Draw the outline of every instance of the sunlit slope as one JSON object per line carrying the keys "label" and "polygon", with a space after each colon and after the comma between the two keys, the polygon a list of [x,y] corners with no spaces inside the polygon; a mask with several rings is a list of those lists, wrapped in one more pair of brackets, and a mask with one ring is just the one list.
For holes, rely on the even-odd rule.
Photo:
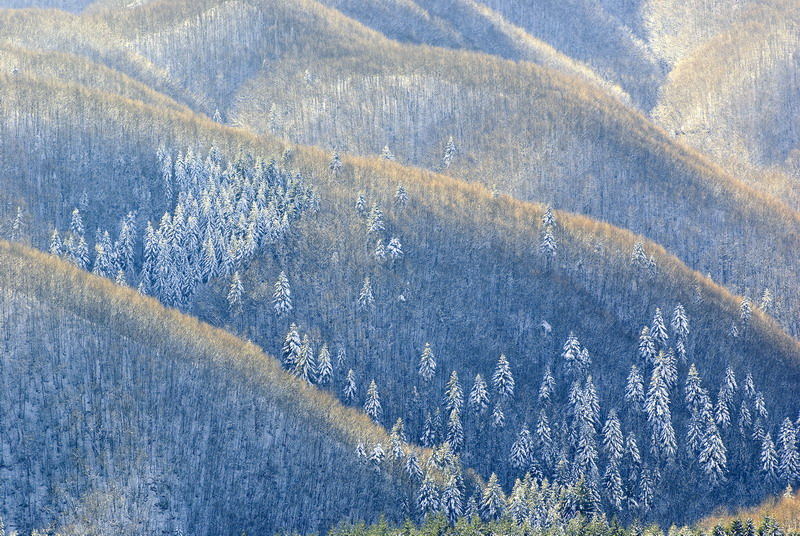
{"label": "sunlit slope", "polygon": [[510,22],[522,28],[531,35],[553,46],[561,52],[592,67],[595,72],[625,89],[643,108],[648,109],[654,101],[664,71],[644,42],[624,23],[601,3],[584,0],[484,0],[484,4],[501,14]]}
{"label": "sunlit slope", "polygon": [[[25,50],[29,53],[63,53],[70,56],[61,60],[70,65],[59,66],[57,61],[49,73],[70,80],[72,76],[67,76],[70,71],[80,80],[87,75],[74,70],[80,60],[71,56],[82,57],[93,64],[102,65],[135,79],[151,88],[197,109],[203,108],[201,102],[172,81],[170,74],[135,52],[114,34],[102,20],[54,9],[0,9],[0,45],[7,49],[14,49],[18,54]],[[42,68],[48,61],[43,59],[48,54],[44,54],[35,62]],[[88,68],[95,71],[99,68],[94,65]]]}
{"label": "sunlit slope", "polygon": [[680,61],[670,75],[652,116],[667,129],[713,157],[738,176],[748,179],[755,186],[785,199],[795,207],[800,206],[800,88],[796,74],[800,66],[800,11],[795,3],[787,3],[779,8],[750,9],[750,17],[710,39]]}
{"label": "sunlit slope", "polygon": [[3,379],[2,468],[3,517],[7,527],[25,528],[51,526],[82,532],[113,523],[122,534],[181,530],[192,534],[269,533],[279,530],[315,531],[346,517],[361,519],[399,512],[408,485],[388,467],[382,473],[357,462],[356,442],[389,442],[383,430],[358,413],[340,406],[336,400],[282,371],[278,362],[250,343],[159,305],[156,301],[80,271],[57,259],[0,241],[0,287]]}
{"label": "sunlit slope", "polygon": [[595,85],[626,102],[630,102],[630,96],[617,85],[598,75],[587,66],[564,55],[545,42],[533,37],[520,27],[513,24],[500,14],[482,3],[471,0],[421,1],[399,0],[391,2],[377,2],[373,0],[323,0],[322,3],[337,10],[392,39],[405,42],[452,48],[460,48],[483,52],[508,59],[528,61],[579,77],[585,81]]}
{"label": "sunlit slope", "polygon": [[781,529],[794,532],[800,529],[800,500],[795,493],[788,495],[784,494],[779,497],[770,498],[763,503],[755,507],[748,508],[731,511],[724,511],[708,517],[697,523],[698,527],[711,531],[717,525],[727,526],[734,520],[744,521],[751,519],[757,528],[765,517],[769,517],[780,524]]}
{"label": "sunlit slope", "polygon": [[0,72],[11,76],[32,77],[43,79],[49,78],[56,82],[67,80],[82,85],[148,104],[165,107],[180,112],[188,112],[189,108],[154,90],[144,84],[102,64],[90,61],[84,56],[52,51],[29,50],[8,45],[0,45]]}

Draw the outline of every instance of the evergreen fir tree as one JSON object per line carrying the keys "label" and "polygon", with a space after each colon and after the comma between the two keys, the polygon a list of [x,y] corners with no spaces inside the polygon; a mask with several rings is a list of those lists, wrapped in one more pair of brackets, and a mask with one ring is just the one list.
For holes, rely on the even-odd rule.
{"label": "evergreen fir tree", "polygon": [[402,248],[400,241],[397,237],[393,237],[389,242],[386,248],[388,256],[391,260],[397,260],[403,257],[404,254]]}
{"label": "evergreen fir tree", "polygon": [[464,440],[464,434],[459,411],[458,408],[453,408],[450,412],[447,427],[447,440],[453,452],[459,452],[463,446]]}
{"label": "evergreen fir tree", "polygon": [[378,421],[382,413],[382,408],[376,382],[373,378],[370,383],[368,388],[367,395],[364,405],[364,410],[366,414],[376,421]]}
{"label": "evergreen fir tree", "polygon": [[58,230],[54,229],[51,235],[49,250],[48,250],[51,255],[57,256],[61,256],[63,252],[63,246]]}
{"label": "evergreen fir tree", "polygon": [[273,299],[273,305],[278,317],[287,315],[293,308],[291,296],[291,291],[288,279],[285,272],[281,271],[274,286]]}
{"label": "evergreen fir tree", "polygon": [[302,343],[296,324],[292,323],[286,335],[282,349],[282,358],[284,366],[290,369],[293,368],[299,356]]}
{"label": "evergreen fir tree", "polygon": [[294,363],[292,372],[297,376],[305,380],[307,382],[311,384],[316,375],[316,363],[312,346],[309,337],[305,335],[302,341],[299,352]]}
{"label": "evergreen fir tree", "polygon": [[654,339],[653,338],[650,333],[650,328],[644,326],[641,331],[639,339],[639,354],[644,364],[649,365],[653,363],[657,353]]}
{"label": "evergreen fir tree", "polygon": [[408,194],[405,188],[402,184],[399,184],[395,192],[394,199],[394,204],[397,209],[402,209],[406,207],[408,203]]}
{"label": "evergreen fir tree", "polygon": [[505,355],[501,354],[498,361],[492,380],[494,388],[500,398],[507,399],[512,398],[514,393],[515,383],[510,367],[510,365]]}
{"label": "evergreen fir tree", "polygon": [[438,491],[433,479],[429,474],[426,474],[418,491],[417,496],[417,507],[423,518],[428,515],[435,513],[440,509],[440,499]]}
{"label": "evergreen fir tree", "polygon": [[512,466],[521,470],[527,470],[533,460],[533,440],[527,427],[523,426],[512,446],[509,460]]}
{"label": "evergreen fir tree", "polygon": [[625,394],[625,401],[632,405],[634,411],[639,412],[644,411],[644,406],[645,396],[643,383],[643,379],[638,367],[634,364],[631,369],[627,379]]}
{"label": "evergreen fir tree", "polygon": [[624,453],[624,440],[619,419],[618,419],[616,410],[612,409],[609,413],[608,417],[603,427],[603,446],[607,457],[611,463],[615,464],[620,462]]}
{"label": "evergreen fir tree", "polygon": [[503,428],[505,425],[505,415],[502,406],[499,402],[495,404],[492,413],[492,426],[496,428]]}
{"label": "evergreen fir tree", "polygon": [[238,271],[232,276],[227,298],[229,309],[234,315],[241,314],[242,309],[243,287]]}
{"label": "evergreen fir tree", "polygon": [[451,525],[454,525],[458,519],[462,516],[462,496],[456,476],[454,475],[450,477],[450,478],[442,493],[441,502],[446,517]]}
{"label": "evergreen fir tree", "polygon": [[469,405],[473,412],[479,415],[485,412],[489,405],[489,398],[487,386],[485,381],[480,374],[477,374],[474,381],[469,397]]}
{"label": "evergreen fir tree", "polygon": [[683,305],[679,304],[675,308],[672,316],[671,325],[673,333],[678,340],[685,341],[689,333],[689,320]]}
{"label": "evergreen fir tree", "polygon": [[495,473],[492,473],[483,491],[480,506],[481,517],[485,520],[490,521],[498,518],[503,514],[504,510],[505,499],[504,494],[498,482],[498,479]]}
{"label": "evergreen fir tree", "polygon": [[436,360],[432,349],[430,343],[425,343],[425,345],[419,361],[419,375],[426,383],[432,380],[436,370]]}
{"label": "evergreen fir tree", "polygon": [[457,371],[452,371],[449,379],[446,385],[444,402],[446,408],[449,412],[454,410],[461,411],[463,404],[463,392],[459,381]]}
{"label": "evergreen fir tree", "polygon": [[363,285],[358,298],[358,304],[360,308],[365,310],[373,308],[375,304],[375,300],[372,288],[370,279],[369,277],[365,277]]}
{"label": "evergreen fir tree", "polygon": [[796,431],[790,419],[786,418],[782,423],[778,439],[779,449],[779,466],[781,478],[788,484],[794,484],[800,475],[800,455],[798,454],[797,445]]}
{"label": "evergreen fir tree", "polygon": [[327,344],[323,344],[320,349],[317,359],[317,383],[320,385],[326,385],[331,382],[333,371],[333,365],[331,359],[331,355]]}
{"label": "evergreen fir tree", "polygon": [[343,389],[343,394],[344,398],[347,403],[352,403],[355,399],[357,392],[357,385],[355,379],[355,374],[353,370],[349,369],[346,375],[344,388]]}
{"label": "evergreen fir tree", "polygon": [[449,168],[456,153],[457,149],[452,136],[451,135],[448,139],[442,158],[441,164],[443,169],[447,169]]}
{"label": "evergreen fir tree", "polygon": [[707,418],[705,432],[698,457],[698,461],[704,472],[713,485],[724,480],[727,464],[726,450],[713,418]]}
{"label": "evergreen fir tree", "polygon": [[668,335],[662,314],[660,308],[656,308],[650,331],[650,334],[654,342],[661,347],[665,349],[668,338]]}
{"label": "evergreen fir tree", "polygon": [[760,469],[769,479],[774,481],[777,477],[779,465],[778,455],[776,450],[770,433],[766,433],[762,441],[760,457]]}
{"label": "evergreen fir tree", "polygon": [[545,370],[542,381],[539,388],[538,397],[540,402],[544,402],[549,401],[554,393],[555,389],[555,380],[552,374],[549,365]]}

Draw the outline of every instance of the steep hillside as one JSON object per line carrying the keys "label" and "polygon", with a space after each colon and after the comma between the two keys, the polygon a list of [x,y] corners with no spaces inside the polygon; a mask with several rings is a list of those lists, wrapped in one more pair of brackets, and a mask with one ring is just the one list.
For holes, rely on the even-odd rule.
{"label": "steep hillside", "polygon": [[363,416],[340,406],[334,399],[282,371],[278,363],[255,346],[160,305],[156,301],[86,273],[52,257],[0,241],[0,322],[3,388],[0,403],[2,410],[2,514],[7,527],[21,529],[52,527],[71,533],[88,533],[113,526],[115,535],[181,531],[193,534],[269,533],[288,529],[306,532],[326,528],[343,517],[363,519],[385,514],[399,516],[410,484],[390,461],[378,471],[357,460],[356,444],[390,443],[386,433]]}
{"label": "steep hillside", "polygon": [[391,38],[403,42],[453,48],[463,48],[495,55],[506,59],[530,61],[580,78],[627,102],[631,101],[629,95],[617,85],[598,75],[585,65],[561,53],[545,42],[533,37],[521,28],[512,24],[497,12],[478,2],[471,0],[378,2],[358,0],[322,0],[324,4],[332,7]]}
{"label": "steep hillside", "polygon": [[746,20],[731,26],[691,52],[676,65],[663,89],[658,105],[653,112],[653,117],[668,130],[714,157],[735,175],[748,179],[751,184],[784,199],[794,207],[800,206],[800,97],[797,75],[800,53],[800,11],[793,2],[774,8],[751,9]]}
{"label": "steep hillside", "polygon": [[[266,348],[283,352],[284,339],[293,322],[315,360],[324,344],[331,351],[332,371],[322,384],[350,403],[370,409],[369,385],[373,379],[382,404],[374,417],[387,426],[402,417],[409,439],[422,438],[428,425],[446,435],[447,423],[425,425],[443,411],[441,394],[453,370],[465,389],[477,374],[490,379],[501,352],[509,356],[518,394],[508,400],[492,389],[491,402],[501,408],[506,420],[499,431],[487,424],[488,414],[463,416],[462,460],[486,476],[494,470],[508,480],[520,474],[507,456],[522,426],[534,426],[537,414],[567,412],[567,386],[593,377],[604,416],[619,410],[625,430],[642,446],[647,476],[694,506],[683,511],[688,521],[718,505],[713,481],[689,485],[676,465],[666,463],[659,474],[649,472],[662,464],[646,453],[650,433],[624,401],[625,381],[633,363],[647,376],[653,364],[637,352],[639,333],[660,307],[667,316],[682,302],[691,321],[691,337],[675,334],[662,348],[681,358],[673,365],[682,380],[694,360],[714,393],[729,367],[741,380],[751,374],[754,392],[743,389],[731,406],[760,416],[741,428],[728,426],[724,438],[732,450],[729,469],[732,479],[725,504],[747,504],[774,490],[775,484],[755,481],[758,443],[747,439],[754,430],[773,430],[783,416],[795,414],[798,348],[768,316],[755,309],[743,316],[741,300],[689,269],[658,246],[644,241],[625,231],[568,213],[555,213],[556,258],[541,253],[543,207],[492,194],[484,188],[382,160],[343,158],[341,171],[331,173],[328,155],[283,143],[225,127],[198,116],[178,113],[77,86],[16,78],[5,93],[35,112],[24,117],[33,138],[17,135],[16,152],[3,148],[10,193],[23,204],[32,241],[44,249],[52,225],[68,236],[70,206],[81,208],[91,245],[104,246],[103,230],[115,232],[116,222],[131,210],[140,231],[150,219],[162,240],[167,240],[174,221],[207,225],[195,210],[231,195],[205,179],[204,165],[233,170],[227,179],[244,193],[261,187],[248,181],[260,174],[257,159],[275,156],[297,173],[311,197],[299,205],[302,214],[274,239],[257,240],[243,259],[231,254],[232,241],[214,250],[220,266],[201,276],[189,300],[176,303],[207,321],[241,333]],[[170,267],[172,246],[166,245],[155,282],[142,288],[167,300],[198,272],[197,255],[191,248]],[[561,347],[572,330],[592,355],[578,373],[563,359]],[[276,314],[273,284],[282,270],[287,274],[292,296],[291,314]],[[624,508],[625,514],[661,519],[674,514],[669,501]],[[427,341],[436,352],[437,371],[429,382],[417,377],[418,357]],[[539,381],[549,367],[559,387],[551,405],[536,400]],[[677,385],[673,385],[675,427],[682,435],[689,417]],[[138,242],[125,279],[137,286],[146,258]],[[166,196],[165,186],[180,187],[177,163],[198,176],[193,185]],[[379,239],[386,248],[395,237],[401,245],[402,255],[381,260],[375,253]],[[164,146],[176,165],[166,181],[156,153]],[[247,196],[226,219],[247,228]],[[316,369],[289,362],[295,373],[317,383]],[[404,186],[408,206],[395,205],[394,196],[399,183]],[[228,163],[204,152],[212,147],[224,155],[243,155]],[[767,411],[762,417],[752,406],[756,388]],[[362,192],[369,217],[358,215],[358,192]],[[559,442],[569,440],[566,421],[556,434]],[[87,268],[108,272],[91,254]],[[382,209],[382,229],[373,226],[376,206]],[[51,101],[71,104],[52,116]],[[197,148],[193,157],[176,152],[191,145]],[[223,223],[214,233],[238,235]],[[279,181],[270,191],[287,191],[289,183]],[[351,368],[356,393],[347,396]],[[369,276],[371,300],[361,298]],[[556,475],[552,460],[539,469]],[[80,147],[85,158],[69,158]],[[49,181],[36,180],[47,169]]]}
{"label": "steep hillside", "polygon": [[485,4],[505,16],[508,20],[567,55],[588,64],[600,75],[624,88],[642,108],[649,109],[652,105],[664,73],[663,69],[642,40],[601,3],[579,0],[560,1],[546,0],[527,1],[523,0],[485,0]]}

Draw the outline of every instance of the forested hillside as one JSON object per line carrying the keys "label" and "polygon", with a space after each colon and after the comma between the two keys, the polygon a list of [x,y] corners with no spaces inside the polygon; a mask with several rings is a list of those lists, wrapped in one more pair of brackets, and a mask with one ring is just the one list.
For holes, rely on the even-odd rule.
{"label": "forested hillside", "polygon": [[[388,428],[402,418],[405,436],[431,446],[460,428],[463,434],[455,451],[487,479],[495,471],[506,482],[533,469],[565,485],[588,467],[601,473],[610,467],[592,456],[563,466],[558,460],[573,451],[580,419],[553,430],[549,451],[512,456],[520,433],[562,413],[577,414],[569,386],[595,391],[594,434],[600,434],[599,420],[617,419],[638,451],[616,470],[628,480],[620,492],[633,501],[611,507],[626,515],[669,516],[671,500],[640,499],[640,477],[678,497],[693,496],[689,517],[709,510],[715,500],[697,501],[698,486],[683,487],[681,470],[697,471],[712,490],[725,474],[734,479],[728,501],[744,504],[795,478],[793,472],[775,472],[775,483],[760,485],[760,452],[784,416],[797,413],[791,395],[797,378],[798,345],[756,307],[691,271],[659,247],[612,227],[566,213],[553,213],[474,186],[382,160],[349,159],[259,139],[200,118],[82,88],[21,79],[15,83],[18,98],[81,102],[77,115],[62,114],[58,131],[39,120],[30,124],[53,153],[18,164],[15,169],[44,170],[58,162],[58,174],[39,184],[19,174],[13,183],[28,202],[19,220],[17,239],[27,239],[88,269],[247,337],[282,356],[288,370],[364,409]],[[716,469],[706,469],[684,435],[695,411],[681,403],[684,378],[695,360],[715,397],[731,461],[715,459]],[[662,453],[653,419],[635,410],[638,398],[624,399],[634,364],[644,393],[666,373],[666,404],[672,398],[674,452]],[[514,388],[507,394],[495,380],[499,355],[505,354]],[[553,400],[538,399],[542,378],[550,376]],[[72,161],[66,156],[72,146],[90,148],[89,157]],[[419,369],[427,343],[433,364],[430,376]],[[478,384],[478,409],[461,406]],[[457,409],[441,397],[446,392],[463,394]],[[732,375],[751,387],[721,389]],[[95,188],[89,191],[79,177],[91,176]],[[191,141],[212,149],[182,149]],[[88,130],[81,114],[94,118]],[[642,325],[660,335],[642,334]],[[27,159],[42,152],[22,151]]]}
{"label": "forested hillside", "polygon": [[[71,533],[137,534],[179,530],[189,534],[210,533],[272,532],[276,530],[312,531],[349,516],[358,519],[387,515],[399,520],[413,484],[387,461],[385,470],[366,467],[356,457],[356,444],[390,443],[384,431],[353,411],[342,408],[335,400],[281,371],[277,362],[252,344],[159,305],[156,301],[92,276],[54,258],[3,242],[0,246],[0,269],[3,390],[0,402],[2,409],[2,506],[5,525],[19,529],[52,527]],[[316,482],[324,483],[313,496],[304,492]]]}
{"label": "forested hillside", "polygon": [[[688,525],[715,512],[751,507],[800,483],[798,383],[800,379],[800,214],[794,210],[793,16],[779,17],[779,3],[582,2],[283,0],[102,0],[48,9],[0,9],[0,236],[0,336],[4,386],[0,401],[0,515],[10,530],[81,534],[330,532],[338,522],[389,520],[367,528],[342,524],[340,534],[384,534],[406,520],[405,532],[641,533],[638,523]],[[779,527],[765,520],[759,536],[777,536]],[[731,536],[749,536],[747,527],[730,525]]]}
{"label": "forested hillside", "polygon": [[[592,85],[543,67],[505,62],[484,56],[422,47],[401,46],[316,3],[294,4],[254,2],[241,5],[173,1],[120,10],[101,10],[88,18],[86,25],[104,29],[86,36],[79,33],[69,39],[72,49],[84,40],[93,43],[108,32],[120,34],[137,51],[130,61],[178,81],[211,116],[295,141],[348,152],[385,156],[479,182],[503,192],[595,217],[644,235],[667,247],[689,265],[756,302],[767,289],[774,299],[772,309],[789,333],[797,333],[796,265],[787,253],[796,249],[800,216],[774,199],[754,192],[702,157],[676,144],[642,117]],[[127,63],[121,66],[132,76],[142,76]],[[113,50],[100,53],[101,57],[117,58]],[[310,64],[308,58],[325,58],[324,63]],[[769,248],[772,239],[787,247]],[[536,96],[532,114],[529,95]],[[274,28],[271,37],[260,29]]]}

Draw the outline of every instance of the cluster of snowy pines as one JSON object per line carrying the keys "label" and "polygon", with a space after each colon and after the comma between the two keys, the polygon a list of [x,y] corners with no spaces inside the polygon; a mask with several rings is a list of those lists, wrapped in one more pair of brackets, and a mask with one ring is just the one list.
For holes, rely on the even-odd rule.
{"label": "cluster of snowy pines", "polygon": [[[107,230],[97,229],[91,262],[81,213],[77,208],[72,212],[70,228],[63,232],[53,231],[49,247],[50,254],[62,256],[77,266],[122,284],[135,284],[140,292],[154,296],[167,305],[184,308],[189,306],[198,287],[217,278],[230,278],[229,301],[233,310],[240,306],[243,290],[238,271],[263,247],[280,243],[304,212],[317,210],[318,201],[313,189],[298,175],[292,175],[280,170],[274,162],[240,160],[235,163],[225,162],[213,148],[205,158],[191,150],[174,158],[162,151],[159,155],[166,205],[175,209],[164,213],[157,226],[148,221],[141,240],[137,239],[136,214],[131,212],[121,220],[116,240]],[[141,255],[136,254],[136,248],[141,244]]]}
{"label": "cluster of snowy pines", "polygon": [[[704,387],[698,367],[687,363],[686,348],[691,326],[683,306],[677,305],[667,320],[658,308],[650,326],[642,327],[636,361],[628,375],[623,408],[610,408],[602,415],[599,395],[592,377],[590,351],[571,333],[559,355],[545,371],[537,394],[518,394],[510,361],[502,354],[492,372],[476,375],[467,393],[456,370],[450,372],[440,405],[423,408],[422,420],[413,414],[393,424],[389,445],[360,443],[357,455],[377,470],[403,470],[417,483],[416,504],[406,509],[419,518],[442,512],[451,522],[476,513],[486,520],[508,516],[540,528],[562,523],[579,514],[589,516],[605,513],[645,517],[662,495],[657,491],[677,475],[700,479],[713,488],[744,473],[759,473],[772,485],[792,485],[800,479],[800,462],[796,433],[800,424],[785,418],[774,440],[763,394],[757,390],[750,372],[740,382],[729,366],[714,396]],[[244,291],[238,272],[264,247],[285,241],[293,223],[306,212],[315,213],[320,200],[302,177],[283,172],[275,163],[243,159],[230,164],[212,149],[205,157],[191,150],[174,157],[159,153],[167,210],[156,227],[148,221],[141,239],[137,239],[135,212],[123,217],[115,241],[106,230],[97,230],[91,262],[80,210],[73,211],[69,230],[53,232],[49,250],[78,266],[122,284],[135,283],[141,292],[153,295],[167,305],[188,308],[198,286],[220,277],[229,281],[227,299],[231,314],[240,313]],[[380,423],[384,412],[376,380],[360,388],[353,368],[347,369],[343,345],[334,353],[325,341],[313,341],[292,323],[283,343],[282,362],[287,369],[308,382],[334,391],[347,404],[361,406],[366,414]],[[460,457],[494,448],[468,439],[480,437],[469,428],[516,436],[509,453],[480,489],[463,477]],[[375,243],[374,257],[390,263],[404,256],[400,238],[386,236],[383,212],[378,204],[368,207],[364,194],[357,194],[355,209]],[[421,400],[420,392],[429,390],[438,371],[434,349],[426,343],[419,356],[418,377],[411,387],[411,399]],[[544,215],[539,250],[549,269],[558,252],[555,217],[549,208]],[[290,278],[280,271],[274,284],[273,305],[276,316],[290,318],[293,308]],[[730,328],[732,337],[746,331],[753,310],[749,300],[742,300],[739,321]],[[435,450],[424,468],[405,445],[411,439]],[[636,243],[630,261],[645,271],[655,271],[655,261]],[[525,422],[530,400],[537,400],[536,418],[515,431],[507,429],[507,414],[519,412],[514,422]],[[356,298],[359,309],[372,309],[376,302],[368,276]],[[395,192],[394,205],[401,210],[408,202],[408,194],[401,184]],[[335,152],[328,168],[335,176],[343,166]],[[500,480],[509,484],[507,497]]]}
{"label": "cluster of snowy pines", "polygon": [[[439,407],[426,408],[420,436],[410,438],[436,450],[429,468],[421,469],[415,456],[405,454],[408,428],[419,428],[413,415],[395,422],[390,434],[391,444],[358,445],[358,456],[378,470],[387,463],[398,466],[419,482],[416,513],[422,517],[442,511],[450,521],[477,513],[487,520],[506,514],[539,527],[567,521],[576,514],[591,515],[605,513],[644,518],[660,498],[667,505],[671,499],[658,489],[679,475],[694,477],[712,489],[746,473],[762,479],[770,486],[793,485],[800,477],[796,432],[800,425],[787,418],[781,423],[775,443],[763,393],[757,390],[751,372],[747,372],[739,384],[735,371],[728,366],[713,396],[704,386],[698,367],[686,361],[690,322],[684,307],[678,304],[667,319],[658,307],[650,325],[641,329],[637,356],[624,389],[624,408],[610,408],[602,417],[598,392],[592,377],[590,351],[571,333],[557,359],[546,369],[537,394],[520,396],[522,400],[537,399],[538,409],[536,421],[515,431],[506,431],[506,411],[525,411],[515,404],[515,379],[507,356],[501,355],[493,372],[487,375],[477,374],[466,393],[457,371],[450,372]],[[384,413],[378,385],[374,379],[360,389],[353,368],[345,370],[345,348],[339,347],[334,361],[329,345],[322,343],[317,354],[308,335],[301,336],[296,324],[291,324],[282,348],[284,366],[296,375],[322,387],[333,387],[335,372],[343,374],[338,393],[345,403],[362,406],[364,412],[380,423]],[[461,474],[460,455],[493,447],[468,443],[467,426],[517,435],[504,464],[492,473],[483,489],[470,491]],[[419,358],[417,383],[412,386],[411,398],[418,401],[437,373],[436,357],[430,344],[425,344]],[[557,255],[556,222],[550,208],[544,214],[539,252],[549,261]],[[284,272],[275,283],[273,303],[277,315],[287,315],[292,309],[290,284]],[[738,321],[729,330],[732,337],[747,332],[753,306],[743,298]],[[354,205],[371,230],[380,224],[380,208],[367,211],[361,194]],[[652,272],[656,261],[646,255],[641,244],[635,244],[630,262]],[[372,292],[368,278],[357,300],[364,309],[372,304]],[[399,187],[394,201],[401,206],[407,202],[406,191]],[[506,498],[498,473],[514,484]],[[432,473],[450,475],[443,483],[427,473]],[[383,245],[379,241],[375,255],[381,255]],[[337,169],[335,154],[330,169]]]}
{"label": "cluster of snowy pines", "polygon": [[[395,423],[390,432],[391,445],[358,445],[358,456],[379,470],[386,463],[398,463],[418,482],[417,513],[422,516],[443,512],[452,523],[460,517],[478,514],[487,521],[505,515],[540,528],[567,521],[576,515],[619,514],[625,512],[645,515],[659,496],[664,473],[680,471],[687,477],[705,480],[712,488],[727,482],[729,449],[739,449],[738,457],[753,463],[741,469],[761,473],[770,483],[792,485],[798,481],[800,470],[796,431],[800,424],[785,418],[779,429],[777,447],[768,428],[769,416],[762,393],[756,390],[751,373],[745,374],[740,386],[733,368],[728,367],[714,398],[704,386],[697,366],[690,364],[682,385],[678,383],[679,363],[685,363],[684,347],[690,331],[685,309],[679,304],[674,310],[669,331],[661,311],[657,309],[652,325],[642,328],[639,346],[640,365],[632,365],[625,389],[625,408],[609,409],[602,420],[598,394],[590,373],[591,355],[573,334],[567,339],[555,370],[547,369],[536,397],[541,407],[534,426],[521,428],[508,456],[509,474],[517,476],[507,498],[494,472],[484,487],[469,496],[457,455],[469,448],[482,448],[466,444],[462,416],[469,413],[475,426],[505,428],[505,408],[513,406],[515,383],[509,360],[501,355],[488,383],[479,373],[466,394],[455,371],[451,372],[444,392],[442,408],[427,413],[420,442],[435,449],[428,468],[450,476],[440,483],[402,447],[407,439],[402,418]],[[328,384],[333,373],[330,351],[324,344],[316,358],[307,337],[301,338],[293,324],[284,343],[284,364],[297,375],[322,385]],[[383,411],[377,384],[371,380],[364,396],[363,411],[379,422]],[[430,382],[438,370],[433,350],[427,344],[419,357],[419,379],[422,384]],[[341,397],[350,404],[355,401],[358,389],[352,368],[346,374]],[[671,411],[672,404],[683,404],[689,417],[680,439]],[[565,400],[561,401],[558,377],[569,384]],[[749,320],[748,307],[742,307],[742,326]],[[620,410],[633,429],[624,432]],[[449,417],[444,427],[440,421],[441,410]],[[551,424],[551,415],[561,421]]]}

